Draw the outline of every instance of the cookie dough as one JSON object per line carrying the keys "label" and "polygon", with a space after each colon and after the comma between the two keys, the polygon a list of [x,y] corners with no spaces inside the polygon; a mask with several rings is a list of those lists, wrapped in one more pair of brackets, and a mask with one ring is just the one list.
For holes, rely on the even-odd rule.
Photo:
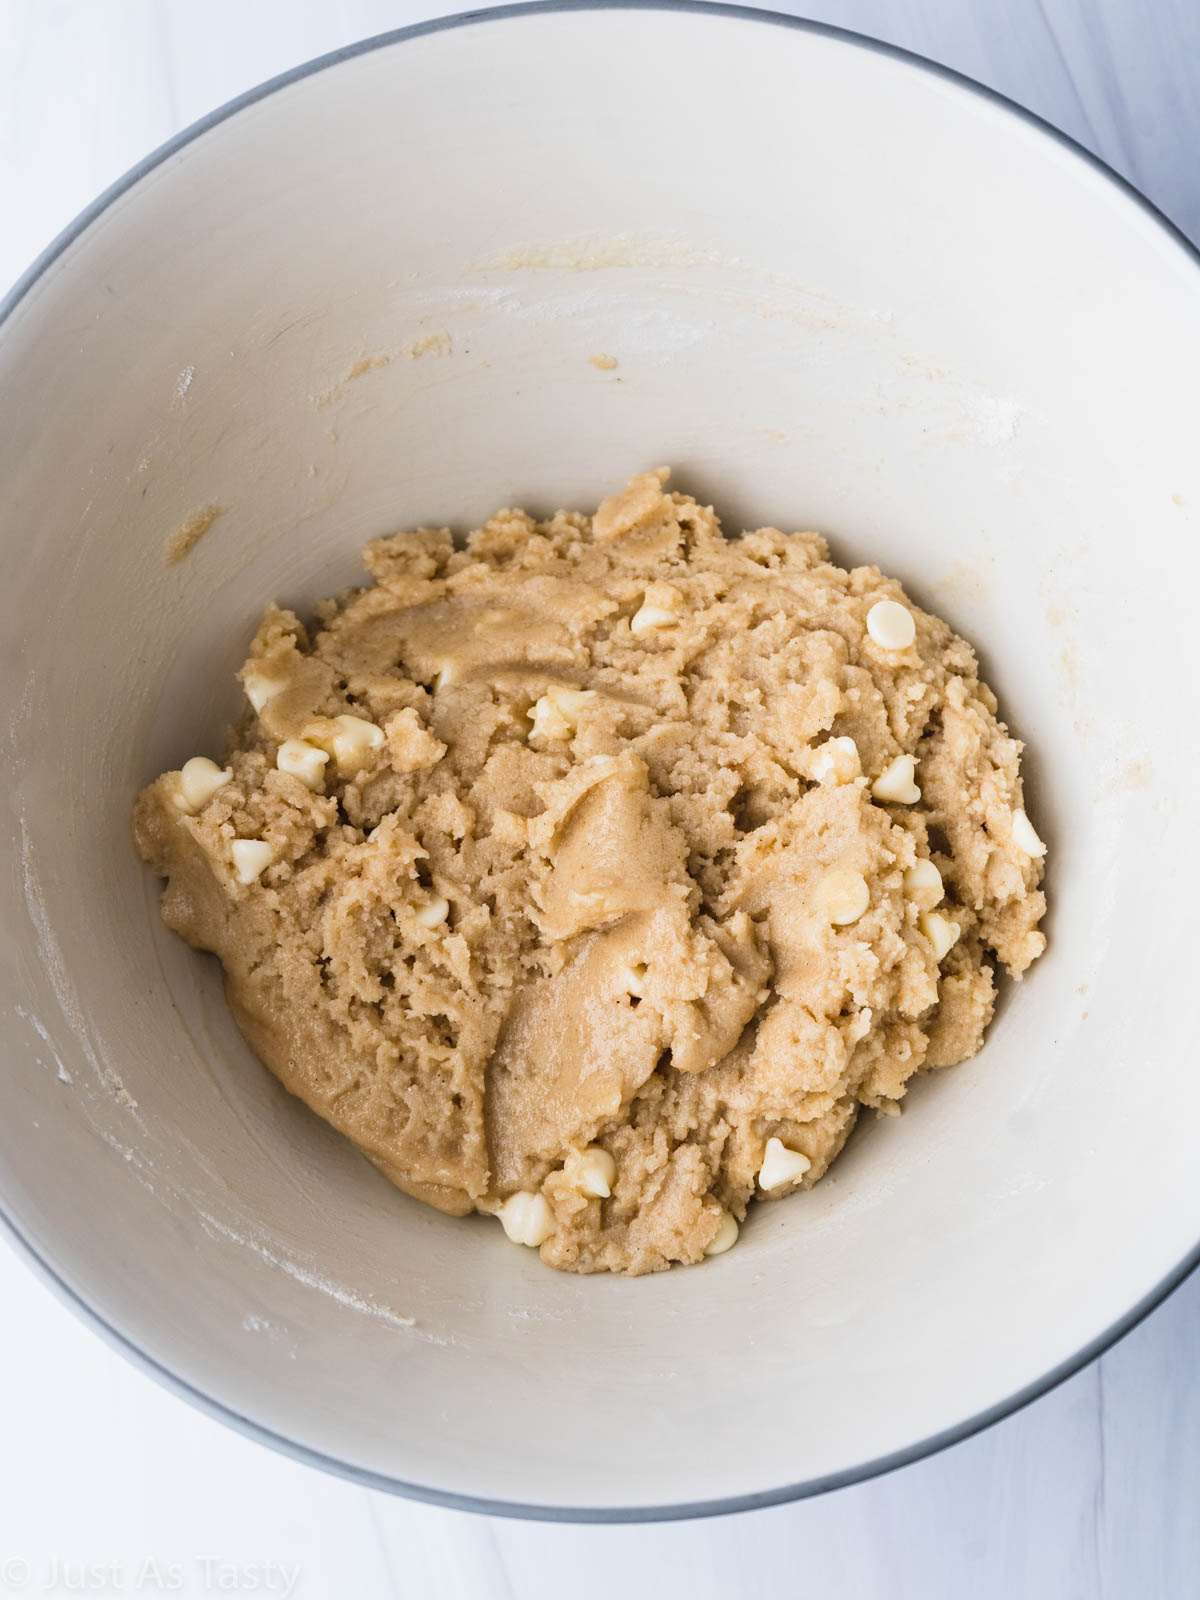
{"label": "cookie dough", "polygon": [[221,766],[199,757],[145,789],[133,814],[136,849],[167,880],[161,911],[168,926],[223,962],[230,1008],[250,1045],[287,1087],[349,1138],[402,1190],[449,1213],[488,1212],[556,1269],[643,1274],[729,1249],[752,1199],[776,1199],[820,1180],[865,1107],[896,1114],[912,1074],[958,1063],[978,1050],[993,1009],[996,962],[1019,976],[1043,950],[1042,844],[1024,810],[1019,755],[969,645],[873,567],[837,568],[821,536],[764,529],[727,540],[712,510],[666,488],[666,470],[640,475],[594,514],[501,511],[462,544],[446,529],[422,529],[369,543],[363,557],[374,583],[319,606],[312,626],[273,606],[262,621],[241,676],[250,706]]}

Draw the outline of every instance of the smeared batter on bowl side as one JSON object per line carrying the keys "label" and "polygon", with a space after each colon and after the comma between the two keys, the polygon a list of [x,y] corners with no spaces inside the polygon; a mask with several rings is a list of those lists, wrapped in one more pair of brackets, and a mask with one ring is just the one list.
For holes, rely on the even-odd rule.
{"label": "smeared batter on bowl side", "polygon": [[448,1212],[498,1212],[507,1232],[562,1270],[645,1273],[728,1249],[750,1201],[812,1186],[836,1157],[863,1106],[894,1113],[915,1071],[954,1065],[978,1050],[993,1009],[995,961],[1019,976],[1043,950],[1042,846],[1023,809],[1018,742],[1007,733],[969,645],[874,568],[838,569],[819,535],[764,529],[727,541],[712,510],[665,489],[666,471],[641,475],[591,516],[561,511],[547,523],[504,509],[458,547],[447,529],[424,529],[369,543],[363,557],[374,584],[320,605],[312,628],[275,606],[264,616],[242,676],[252,710],[233,737],[225,768],[199,758],[147,787],[133,814],[136,848],[167,880],[161,914],[188,942],[221,958],[233,1015],[254,1050],[288,1088],[350,1138],[400,1189]]}

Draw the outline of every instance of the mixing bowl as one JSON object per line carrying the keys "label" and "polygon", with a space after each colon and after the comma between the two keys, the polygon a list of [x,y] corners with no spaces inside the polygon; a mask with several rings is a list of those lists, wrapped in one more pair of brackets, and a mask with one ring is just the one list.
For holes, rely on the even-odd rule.
{"label": "mixing bowl", "polygon": [[[652,1516],[747,1507],[851,1481],[962,1436],[1072,1371],[1165,1293],[1195,1260],[1200,1221],[1194,1142],[1200,1095],[1193,1031],[1196,747],[1186,712],[1196,704],[1200,476],[1200,269],[1184,242],[1129,189],[1047,129],[959,79],[842,34],[754,12],[675,6],[518,8],[409,29],[305,67],[221,110],[146,161],[56,242],[11,296],[0,336],[6,766],[0,1199],[13,1231],[93,1324],[196,1402],[267,1441],[369,1483],[450,1503],[533,1515]],[[499,505],[589,507],[634,471],[662,463],[732,524],[825,529],[842,564],[875,560],[972,639],[1028,754],[1030,809],[1050,844],[1050,952],[1004,999],[982,1054],[913,1088],[900,1119],[865,1122],[826,1183],[752,1215],[735,1250],[700,1266],[638,1281],[554,1275],[486,1219],[452,1220],[411,1202],[280,1088],[248,1052],[226,1013],[215,963],[186,949],[157,922],[157,885],[129,848],[128,809],[140,784],[198,751],[215,755],[240,704],[232,675],[266,601],[305,606],[355,579],[365,539],[424,522],[467,526]]]}

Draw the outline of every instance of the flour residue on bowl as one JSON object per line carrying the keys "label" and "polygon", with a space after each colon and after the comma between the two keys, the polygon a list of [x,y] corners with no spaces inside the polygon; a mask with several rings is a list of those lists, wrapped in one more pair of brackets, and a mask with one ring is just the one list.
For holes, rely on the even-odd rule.
{"label": "flour residue on bowl", "polygon": [[1002,445],[1015,438],[1022,419],[1026,414],[1026,408],[1011,398],[981,393],[967,397],[965,406],[967,434],[985,445]]}
{"label": "flour residue on bowl", "polygon": [[995,558],[991,553],[968,561],[956,561],[939,577],[931,581],[930,588],[942,596],[960,597],[979,603],[988,599]]}
{"label": "flour residue on bowl", "polygon": [[390,364],[392,357],[388,354],[375,354],[356,360],[350,367],[344,375],[343,382],[349,382],[355,380],[372,370],[383,368]]}
{"label": "flour residue on bowl", "polygon": [[[69,1072],[47,1025],[25,1006],[15,1009],[21,1021],[30,1026],[52,1054],[59,1079],[81,1097],[80,1106],[97,1136],[123,1160],[140,1183],[161,1201],[195,1215],[206,1232],[246,1249],[307,1288],[314,1289],[347,1308],[406,1331],[415,1330],[415,1320],[328,1277],[253,1236],[223,1222],[206,1210],[195,1194],[182,1187],[170,1169],[150,1151],[158,1141],[129,1090],[93,1040],[60,947],[51,926],[27,828],[21,818],[24,899],[37,939],[42,968],[48,977],[69,1030],[91,1068],[103,1097],[130,1117],[137,1134],[134,1140],[118,1136],[99,1114],[103,1103],[87,1080]],[[446,1343],[440,1336],[423,1330],[418,1336],[427,1342]]]}
{"label": "flour residue on bowl", "polygon": [[272,1266],[306,1287],[316,1289],[346,1307],[401,1329],[410,1330],[416,1327],[416,1319],[399,1313],[371,1297],[359,1293],[272,1249],[261,1240],[242,1234],[198,1208],[197,1215],[201,1225],[210,1236],[218,1236],[251,1251]]}
{"label": "flour residue on bowl", "polygon": [[453,353],[453,337],[448,331],[440,330],[423,334],[395,350],[378,351],[361,357],[352,362],[340,379],[323,392],[310,396],[312,404],[321,410],[335,403],[343,394],[347,385],[360,379],[372,372],[389,367],[395,360],[417,360],[427,356],[446,357]]}
{"label": "flour residue on bowl", "polygon": [[1153,779],[1151,763],[1147,757],[1139,759],[1133,758],[1126,760],[1109,782],[1104,791],[1107,796],[1146,790],[1152,787]]}
{"label": "flour residue on bowl", "polygon": [[[810,333],[844,326],[848,309],[825,293],[745,259],[726,256],[711,246],[679,235],[645,233],[589,235],[515,247],[479,263],[473,270],[482,274],[569,273],[579,275],[642,272],[679,274],[674,279],[659,278],[654,289],[673,298],[695,299],[766,319],[788,321]],[[780,291],[790,299],[790,304],[781,303]]]}
{"label": "flour residue on bowl", "polygon": [[679,236],[630,233],[612,236],[581,236],[535,245],[520,246],[502,253],[486,265],[511,271],[566,270],[577,272],[594,272],[613,268],[642,267],[660,268],[668,267],[720,266],[728,265],[716,251]]}
{"label": "flour residue on bowl", "polygon": [[1033,415],[1029,407],[1018,398],[992,392],[984,383],[970,376],[962,376],[919,356],[899,350],[894,376],[881,378],[876,387],[881,415],[920,414],[922,421],[922,446],[942,446],[954,443],[997,449],[1013,444],[1025,422]]}
{"label": "flour residue on bowl", "polygon": [[[100,1085],[120,1104],[136,1112],[136,1102],[128,1092],[119,1076],[103,1058],[94,1044],[75,990],[68,976],[62,950],[51,926],[41,882],[33,856],[33,845],[25,818],[20,817],[22,882],[25,905],[34,929],[42,966],[61,1008],[64,1020],[79,1044]],[[27,1011],[25,1017],[45,1041],[49,1036],[42,1023]]]}
{"label": "flour residue on bowl", "polygon": [[228,508],[218,504],[210,504],[195,511],[164,541],[162,558],[165,565],[170,566],[180,563],[192,551],[218,518],[226,513]]}
{"label": "flour residue on bowl", "polygon": [[402,352],[403,357],[407,359],[418,359],[427,355],[438,357],[446,356],[452,353],[453,347],[452,337],[447,331],[427,334],[405,346]]}
{"label": "flour residue on bowl", "polygon": [[16,1015],[30,1026],[47,1047],[54,1061],[57,1071],[56,1075],[61,1082],[68,1085],[72,1084],[73,1078],[63,1061],[51,1034],[38,1017],[22,1006],[18,1005],[14,1007]]}

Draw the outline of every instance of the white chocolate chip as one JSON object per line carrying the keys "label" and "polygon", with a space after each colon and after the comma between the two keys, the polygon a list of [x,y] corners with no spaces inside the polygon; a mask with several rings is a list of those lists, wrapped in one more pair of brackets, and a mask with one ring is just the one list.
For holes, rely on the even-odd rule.
{"label": "white chocolate chip", "polygon": [[324,768],[329,759],[328,753],[309,741],[293,738],[282,741],[277,752],[276,765],[279,770],[295,777],[313,792],[322,792],[324,784]]}
{"label": "white chocolate chip", "polygon": [[882,600],[873,605],[867,615],[867,628],[871,638],[882,648],[889,651],[902,651],[912,645],[916,635],[915,619],[905,606],[893,600]]}
{"label": "white chocolate chip", "polygon": [[643,997],[643,983],[649,967],[643,962],[636,962],[625,967],[626,987],[628,993],[639,998]]}
{"label": "white chocolate chip", "polygon": [[568,1180],[582,1195],[593,1198],[609,1198],[616,1175],[616,1163],[611,1154],[599,1145],[590,1145],[582,1150],[571,1151],[564,1164],[564,1173]]}
{"label": "white chocolate chip", "polygon": [[383,730],[374,723],[352,715],[340,715],[333,720],[337,730],[332,739],[332,754],[340,769],[347,772],[356,772],[367,764],[371,752],[381,747],[385,741]]}
{"label": "white chocolate chip", "polygon": [[959,939],[962,930],[953,920],[941,913],[931,910],[922,910],[918,917],[918,927],[933,947],[936,961],[940,963]]}
{"label": "white chocolate chip", "polygon": [[1014,844],[1025,854],[1032,858],[1040,858],[1046,854],[1047,847],[1038,835],[1024,810],[1014,811],[1012,823],[1012,836]]}
{"label": "white chocolate chip", "polygon": [[913,804],[921,799],[921,791],[915,780],[915,758],[908,753],[895,758],[873,783],[871,792],[874,798],[885,802],[907,804]]}
{"label": "white chocolate chip", "polygon": [[852,737],[830,737],[816,749],[809,758],[807,765],[808,776],[818,784],[844,785],[852,782],[862,775],[861,761],[857,747]]}
{"label": "white chocolate chip", "polygon": [[287,686],[286,680],[278,678],[265,671],[262,666],[251,663],[245,667],[242,677],[244,691],[255,712],[260,712],[268,701],[282,693]]}
{"label": "white chocolate chip", "polygon": [[435,688],[440,689],[457,681],[459,676],[457,664],[454,660],[448,660],[438,667],[435,677]]}
{"label": "white chocolate chip", "polygon": [[374,723],[351,714],[344,714],[331,719],[321,719],[306,726],[304,730],[305,739],[318,745],[334,758],[340,775],[353,778],[368,762],[371,754],[385,743],[384,731]]}
{"label": "white chocolate chip", "polygon": [[940,903],[944,896],[944,887],[941,875],[935,864],[929,859],[921,858],[903,872],[903,889],[905,897],[921,910],[928,911]]}
{"label": "white chocolate chip", "polygon": [[596,698],[596,691],[566,688],[556,688],[548,691],[564,716],[577,721],[579,713],[583,706]]}
{"label": "white chocolate chip", "polygon": [[678,612],[682,602],[682,595],[672,585],[657,583],[651,585],[645,592],[642,603],[630,622],[631,631],[636,635],[677,625],[679,620]]}
{"label": "white chocolate chip", "polygon": [[850,925],[863,915],[870,905],[870,892],[865,879],[860,873],[847,870],[835,870],[828,873],[817,885],[814,896],[817,907],[835,926]]}
{"label": "white chocolate chip", "polygon": [[539,1246],[556,1231],[554,1217],[549,1204],[541,1194],[517,1191],[499,1207],[496,1214],[508,1238],[514,1243],[534,1248]]}
{"label": "white chocolate chip", "polygon": [[414,916],[418,924],[427,928],[433,928],[445,922],[450,908],[448,900],[440,896],[433,896],[415,911]]}
{"label": "white chocolate chip", "polygon": [[529,737],[558,740],[567,738],[571,731],[571,725],[547,696],[541,696],[530,708],[530,722]]}
{"label": "white chocolate chip", "polygon": [[273,863],[275,856],[273,848],[263,840],[240,839],[233,841],[232,848],[233,861],[236,875],[241,884],[249,885],[257,881],[265,869]]}
{"label": "white chocolate chip", "polygon": [[577,725],[579,714],[583,706],[596,698],[595,691],[574,689],[553,684],[533,705],[530,713],[532,720],[530,738],[536,735],[552,739],[565,739],[572,733]]}
{"label": "white chocolate chip", "polygon": [[643,604],[631,619],[630,626],[633,633],[638,635],[651,631],[675,626],[678,620],[674,614],[664,608]]}
{"label": "white chocolate chip", "polygon": [[193,757],[186,762],[180,772],[177,788],[173,798],[178,809],[193,816],[203,809],[218,790],[232,779],[232,768],[219,768],[216,763],[205,757]]}
{"label": "white chocolate chip", "polygon": [[726,1252],[736,1243],[739,1232],[738,1222],[729,1211],[723,1211],[719,1225],[713,1238],[704,1251],[705,1256],[715,1256]]}
{"label": "white chocolate chip", "polygon": [[763,1160],[758,1175],[758,1182],[763,1189],[768,1191],[796,1181],[802,1177],[811,1167],[811,1161],[802,1153],[785,1146],[779,1138],[773,1137],[768,1139]]}

